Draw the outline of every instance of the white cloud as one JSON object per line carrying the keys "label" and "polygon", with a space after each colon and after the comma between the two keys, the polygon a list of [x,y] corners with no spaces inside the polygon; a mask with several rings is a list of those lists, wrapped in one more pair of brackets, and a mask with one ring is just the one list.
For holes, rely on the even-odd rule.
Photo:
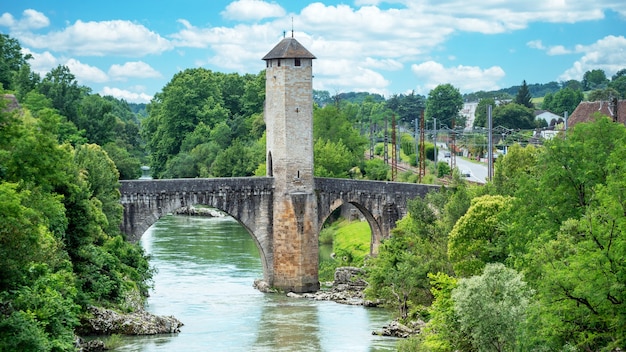
{"label": "white cloud", "polygon": [[572,53],[572,50],[567,49],[562,45],[558,45],[546,47],[541,40],[534,40],[526,43],[529,48],[541,50],[546,52],[549,56],[563,55]]}
{"label": "white cloud", "polygon": [[22,48],[22,53],[25,55],[30,54],[33,58],[28,61],[31,67],[31,70],[41,75],[48,73],[52,69],[58,66],[62,61],[57,59],[55,56],[48,51],[42,53],[34,52],[27,48]]}
{"label": "white cloud", "polygon": [[149,103],[153,97],[145,93],[141,92],[134,92],[113,87],[106,86],[101,90],[101,95],[106,96],[112,96],[118,99],[123,99],[128,102],[137,103]]}
{"label": "white cloud", "polygon": [[0,25],[2,26],[9,27],[11,31],[18,32],[31,30],[36,29],[40,29],[49,26],[50,23],[48,18],[42,13],[32,9],[27,9],[23,11],[23,15],[21,19],[17,20],[9,13],[3,13],[0,17]]}
{"label": "white cloud", "polygon": [[368,91],[373,93],[388,94],[388,87],[390,83],[382,74],[350,60],[335,60],[333,61],[325,60],[315,63],[315,77],[313,83],[315,89],[322,90],[327,90],[331,92],[360,91]]}
{"label": "white cloud", "polygon": [[546,49],[543,44],[541,40],[533,40],[526,43],[526,45],[530,48],[542,50],[544,50]]}
{"label": "white cloud", "polygon": [[461,92],[472,92],[482,90],[494,90],[499,88],[496,82],[505,76],[504,70],[500,66],[495,66],[485,69],[479,67],[458,65],[460,66],[446,68],[442,64],[432,61],[428,61],[420,64],[415,64],[410,67],[412,71],[420,81],[425,83],[419,87],[418,91],[423,94],[441,84],[449,83],[460,89]]}
{"label": "white cloud", "polygon": [[626,38],[623,36],[617,36],[609,35],[588,46],[582,45],[577,45],[575,51],[584,55],[559,77],[559,80],[565,81],[573,79],[577,80],[581,80],[585,72],[595,69],[600,69],[604,70],[608,78],[621,69],[626,68]]}
{"label": "white cloud", "polygon": [[151,54],[159,54],[172,48],[171,43],[156,33],[141,25],[128,21],[119,20],[95,22],[84,22],[79,20],[62,31],[39,35],[32,33],[23,33],[17,36],[24,45],[36,48],[45,48],[49,50],[61,51],[84,56],[96,56],[115,55],[131,57],[139,57]]}
{"label": "white cloud", "polygon": [[141,61],[137,61],[135,62],[127,62],[122,65],[115,64],[110,67],[108,73],[112,79],[120,80],[124,80],[127,78],[152,78],[161,77],[161,74],[145,62]]}
{"label": "white cloud", "polygon": [[64,65],[68,67],[79,83],[84,85],[87,82],[91,82],[98,83],[107,82],[109,79],[106,73],[96,67],[84,64],[77,60],[72,58],[68,60]]}
{"label": "white cloud", "polygon": [[244,21],[256,21],[268,18],[272,18],[285,16],[285,10],[279,5],[273,2],[271,3],[259,0],[238,0],[229,4],[221,14],[225,19]]}
{"label": "white cloud", "polygon": [[562,45],[558,45],[548,48],[547,53],[547,54],[552,56],[559,55],[563,55],[572,53],[572,51],[568,49],[567,49]]}

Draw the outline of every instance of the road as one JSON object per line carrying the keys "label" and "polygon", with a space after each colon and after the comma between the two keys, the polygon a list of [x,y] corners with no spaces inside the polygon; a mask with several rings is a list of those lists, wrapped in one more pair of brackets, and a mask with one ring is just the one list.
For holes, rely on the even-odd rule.
{"label": "road", "polygon": [[[481,183],[486,183],[488,171],[486,163],[479,163],[474,161],[470,161],[461,157],[457,156],[456,161],[457,168],[461,171],[468,170],[470,175],[467,179],[474,182]],[[438,161],[446,161],[450,165],[450,158],[445,156],[449,151],[443,143],[439,144],[438,142]]]}

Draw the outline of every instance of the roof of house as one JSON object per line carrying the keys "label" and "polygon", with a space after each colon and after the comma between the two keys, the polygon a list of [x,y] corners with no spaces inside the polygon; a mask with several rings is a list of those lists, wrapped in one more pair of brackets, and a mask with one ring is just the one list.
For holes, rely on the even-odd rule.
{"label": "roof of house", "polygon": [[263,57],[263,61],[264,60],[291,58],[316,59],[316,57],[311,53],[294,38],[292,37],[287,37],[282,40],[267,54]]}
{"label": "roof of house", "polygon": [[[597,112],[603,115],[613,118],[615,112],[608,101],[597,101],[591,102],[585,101],[580,103],[567,120],[568,128],[570,128],[578,123],[593,121]],[[621,123],[626,124],[626,100],[621,100],[617,102],[617,113],[616,120]]]}

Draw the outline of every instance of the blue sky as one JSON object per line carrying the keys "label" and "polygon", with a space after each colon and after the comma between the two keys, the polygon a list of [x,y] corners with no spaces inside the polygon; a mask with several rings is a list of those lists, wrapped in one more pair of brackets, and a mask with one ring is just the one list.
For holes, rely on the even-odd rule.
{"label": "blue sky", "polygon": [[587,70],[603,69],[609,78],[618,70],[626,67],[626,3],[622,0],[482,0],[474,3],[464,0],[356,0],[352,1],[256,0],[101,1],[67,0],[22,0],[0,5],[0,32],[19,40],[24,52],[32,54],[31,67],[42,75],[59,65],[68,66],[80,84],[91,87],[93,92],[125,99],[130,102],[148,102],[177,72],[189,68],[203,67],[217,72],[259,73],[265,66],[261,58],[281,40],[285,31],[290,35],[293,21],[294,36],[318,58],[314,63],[314,88],[333,94],[352,91],[367,91],[387,96],[414,91],[425,95],[439,84],[450,83],[465,93],[481,90],[493,90],[521,84],[523,79],[532,84],[581,78]]}

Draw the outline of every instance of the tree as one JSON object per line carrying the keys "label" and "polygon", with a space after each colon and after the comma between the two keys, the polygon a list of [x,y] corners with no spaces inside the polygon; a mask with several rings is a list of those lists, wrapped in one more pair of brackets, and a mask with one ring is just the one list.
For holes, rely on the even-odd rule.
{"label": "tree", "polygon": [[16,88],[16,80],[17,76],[22,69],[28,67],[27,60],[32,59],[32,54],[23,55],[21,46],[17,40],[5,34],[0,34],[0,83],[1,87],[7,90],[11,90]]}
{"label": "tree", "polygon": [[597,89],[590,92],[587,98],[587,100],[592,101],[608,101],[612,100],[612,98],[616,97],[620,97],[620,93],[616,90],[610,87],[606,87],[608,88],[601,89]]}
{"label": "tree", "polygon": [[388,179],[388,175],[390,171],[390,166],[384,163],[384,160],[377,158],[373,158],[365,161],[364,166],[364,173],[366,178],[370,180],[379,180],[383,181]]}
{"label": "tree", "polygon": [[570,88],[565,88],[552,95],[546,96],[542,105],[543,109],[548,110],[557,114],[561,114],[566,111],[571,114],[582,100],[583,100],[584,96],[581,90],[574,90]]}
{"label": "tree", "polygon": [[504,262],[508,254],[508,240],[505,232],[501,229],[500,214],[507,211],[510,206],[510,199],[502,196],[485,195],[473,199],[467,212],[457,221],[449,235],[448,246],[448,255],[454,267],[455,273],[459,276],[466,277],[480,273],[486,263]]}
{"label": "tree", "polygon": [[463,99],[458,89],[449,84],[442,84],[430,91],[426,104],[426,108],[425,115],[430,119],[436,118],[439,124],[440,125],[444,125],[451,129],[452,125],[452,121],[455,120],[457,125],[462,126],[464,121],[461,121],[459,117],[459,112],[463,106]]}
{"label": "tree", "polygon": [[[622,293],[624,268],[621,262],[617,263],[614,259],[622,256],[625,243],[623,221],[624,207],[623,170],[626,166],[623,159],[624,147],[626,143],[626,127],[613,123],[609,117],[600,117],[595,122],[578,124],[567,134],[567,138],[556,138],[546,143],[546,148],[539,154],[535,176],[519,186],[511,211],[508,229],[509,237],[517,242],[514,248],[525,248],[525,253],[520,251],[514,256],[517,267],[524,270],[526,279],[537,289],[540,305],[550,304],[550,311],[538,308],[534,322],[542,322],[528,335],[535,335],[551,348],[561,348],[567,344],[588,350],[610,350],[612,345],[623,343],[624,334],[625,298]],[[550,192],[536,192],[539,188]]]}
{"label": "tree", "polygon": [[530,109],[534,109],[534,105],[532,102],[532,98],[525,80],[524,79],[523,83],[518,92],[515,99],[515,103],[522,105]]}
{"label": "tree", "polygon": [[516,143],[508,147],[507,154],[500,158],[495,165],[495,170],[493,184],[496,188],[497,194],[508,196],[513,196],[520,185],[526,183],[528,178],[533,178],[536,172],[537,161],[539,150],[532,145],[523,147]]}
{"label": "tree", "polygon": [[526,310],[530,304],[533,293],[515,270],[507,268],[501,263],[487,264],[481,275],[459,280],[456,288],[452,290],[451,296],[453,301],[454,310],[458,317],[461,331],[465,333],[474,349],[480,351],[516,351],[517,339],[526,315]]}
{"label": "tree", "polygon": [[37,87],[38,91],[50,99],[54,108],[58,110],[60,114],[64,116],[71,122],[79,126],[78,114],[80,102],[84,95],[90,92],[88,88],[78,86],[76,79],[67,66],[60,65],[46,74],[42,81]]}
{"label": "tree", "polygon": [[501,126],[510,129],[531,129],[535,127],[534,119],[535,120],[533,111],[525,106],[515,103],[509,103],[507,104],[497,106],[493,111],[493,126]]}
{"label": "tree", "polygon": [[111,102],[97,95],[90,95],[83,98],[80,103],[77,121],[75,123],[79,130],[85,130],[85,136],[89,142],[102,146],[114,140],[115,132],[112,127],[116,124],[116,117],[113,112],[114,106]]}
{"label": "tree", "polygon": [[[626,98],[626,73],[618,76],[615,76],[609,84],[609,88],[614,89],[617,93],[618,91],[617,97],[621,98],[622,99]],[[624,69],[619,72],[624,71],[626,72],[626,69]]]}
{"label": "tree", "polygon": [[386,103],[388,108],[395,112],[398,116],[398,121],[402,122],[408,125],[413,125],[416,118],[419,118],[420,114],[425,108],[425,102],[426,100],[424,96],[415,94],[413,90],[411,93],[406,95],[402,94],[398,95],[394,95],[388,99]]}
{"label": "tree", "polygon": [[495,100],[492,98],[483,98],[478,102],[475,112],[475,117],[473,127],[487,127],[487,120],[488,116],[487,115],[488,111],[487,110],[490,104],[494,109],[496,106]]}
{"label": "tree", "polygon": [[314,162],[315,168],[314,172],[315,176],[320,177],[348,178],[350,169],[354,166],[352,162],[353,157],[350,152],[341,140],[334,142],[320,138],[316,142],[314,145]]}
{"label": "tree", "polygon": [[587,91],[588,90],[600,89],[605,88],[609,81],[606,76],[605,72],[600,69],[594,69],[584,73],[582,82],[583,90]]}
{"label": "tree", "polygon": [[380,298],[397,309],[399,314],[403,318],[407,318],[412,308],[418,305],[429,305],[432,301],[428,273],[451,273],[449,262],[445,259],[446,245],[446,236],[439,225],[444,199],[451,194],[444,192],[436,194],[432,193],[427,195],[424,199],[419,198],[409,201],[408,208],[408,216],[399,221],[390,238],[384,240],[379,249],[378,255],[367,264],[369,286],[365,293],[371,297]]}
{"label": "tree", "polygon": [[119,202],[120,198],[119,185],[119,173],[114,163],[103,149],[99,146],[95,144],[86,144],[77,147],[75,151],[75,161],[78,167],[85,173],[92,199],[93,198],[98,198],[103,213],[106,218],[106,225],[103,230],[110,236],[114,236],[120,233],[119,225],[123,222],[123,207]]}

